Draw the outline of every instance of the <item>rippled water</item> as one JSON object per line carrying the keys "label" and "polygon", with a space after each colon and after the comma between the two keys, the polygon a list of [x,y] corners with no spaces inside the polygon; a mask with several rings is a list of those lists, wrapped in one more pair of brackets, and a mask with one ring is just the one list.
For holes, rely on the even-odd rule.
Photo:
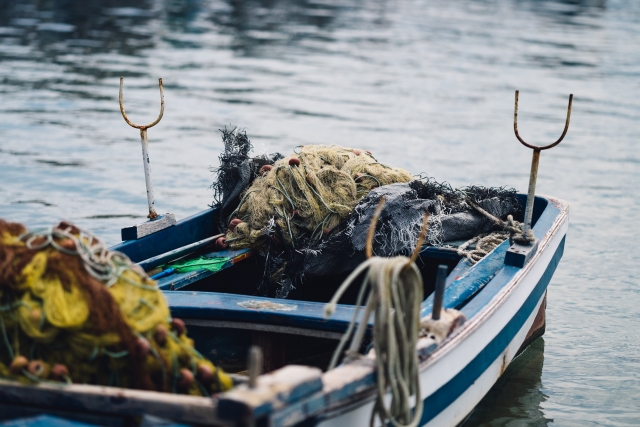
{"label": "rippled water", "polygon": [[216,165],[221,146],[218,129],[226,125],[244,126],[258,150],[290,152],[297,144],[334,143],[368,148],[383,161],[454,184],[510,185],[526,191],[530,153],[515,140],[512,129],[513,92],[520,88],[520,130],[525,139],[537,144],[555,140],[561,132],[569,93],[575,93],[572,123],[566,140],[542,155],[537,192],[561,197],[572,203],[571,224],[564,258],[549,287],[547,334],[512,365],[469,420],[469,425],[636,425],[640,423],[639,300],[638,209],[640,205],[640,156],[637,143],[640,126],[640,1],[586,1],[284,0],[176,1],[94,0],[10,1],[0,0],[0,217],[40,226],[65,218],[96,231],[112,245],[118,242],[120,228],[144,220],[146,205],[138,132],[125,124],[117,108],[118,76],[125,76],[125,102],[132,121],[143,123],[153,120],[159,109],[157,77],[164,78],[167,108],[161,123],[148,132],[158,211],[175,213],[179,219],[204,208],[211,202],[209,167]]}

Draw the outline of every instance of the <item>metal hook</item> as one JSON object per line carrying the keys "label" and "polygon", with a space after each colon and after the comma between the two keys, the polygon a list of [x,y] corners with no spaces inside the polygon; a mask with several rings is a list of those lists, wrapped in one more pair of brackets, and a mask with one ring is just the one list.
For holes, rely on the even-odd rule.
{"label": "metal hook", "polygon": [[162,119],[164,111],[164,94],[163,87],[162,78],[158,78],[160,92],[161,102],[161,107],[160,112],[158,117],[155,121],[150,124],[146,125],[137,125],[130,121],[126,113],[124,108],[123,89],[123,82],[124,78],[120,76],[119,100],[119,104],[122,115],[127,124],[128,124],[132,127],[142,130],[148,129],[156,125]]}
{"label": "metal hook", "polygon": [[514,131],[517,138],[523,145],[534,150],[540,151],[544,150],[549,149],[559,144],[564,138],[567,133],[569,126],[572,106],[573,94],[570,94],[568,105],[567,115],[566,120],[565,126],[562,134],[558,140],[551,144],[544,146],[536,146],[529,144],[522,139],[519,134],[518,129],[517,121],[518,111],[518,104],[519,92],[517,89],[515,92],[514,121]]}
{"label": "metal hook", "polygon": [[148,217],[149,219],[154,220],[158,218],[158,215],[155,210],[155,202],[152,182],[151,177],[150,163],[148,151],[148,143],[147,130],[159,123],[163,116],[164,110],[164,94],[162,82],[162,78],[158,79],[161,99],[161,106],[158,118],[153,122],[147,125],[137,125],[130,121],[126,114],[124,107],[123,90],[123,82],[124,78],[120,76],[119,102],[120,110],[125,121],[131,126],[140,130],[143,160],[149,212]]}
{"label": "metal hook", "polygon": [[552,148],[560,143],[564,138],[568,131],[572,106],[573,94],[570,94],[569,98],[567,114],[565,125],[563,132],[559,139],[553,143],[545,146],[536,146],[529,144],[522,139],[518,132],[517,121],[518,103],[519,91],[515,90],[514,122],[514,130],[516,138],[526,147],[533,149],[533,152],[527,202],[524,220],[523,235],[524,239],[528,241],[532,244],[535,240],[531,228],[532,217],[535,194],[535,190],[540,156],[541,151]]}

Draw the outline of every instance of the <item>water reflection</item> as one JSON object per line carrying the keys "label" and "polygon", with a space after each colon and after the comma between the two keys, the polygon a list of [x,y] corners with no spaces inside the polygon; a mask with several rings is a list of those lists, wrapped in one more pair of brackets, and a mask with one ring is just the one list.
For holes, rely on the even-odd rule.
{"label": "water reflection", "polygon": [[[367,147],[386,163],[451,182],[456,188],[470,183],[526,189],[530,155],[512,136],[513,90],[521,89],[522,134],[533,142],[557,140],[569,92],[576,94],[571,129],[565,141],[552,153],[543,157],[538,183],[539,192],[567,199],[571,204],[570,236],[564,257],[549,287],[549,323],[544,369],[545,389],[539,383],[543,349],[530,349],[514,366],[539,355],[535,376],[508,373],[472,417],[479,423],[534,423],[549,423],[544,414],[563,424],[633,425],[637,420],[635,396],[639,395],[640,375],[631,345],[637,337],[629,335],[621,346],[618,331],[640,331],[637,281],[640,252],[631,250],[640,238],[636,215],[640,204],[640,158],[638,153],[640,57],[640,2],[615,0],[304,0],[0,0],[0,217],[40,227],[66,218],[97,233],[111,245],[119,242],[120,228],[144,221],[147,205],[138,134],[124,123],[118,109],[118,76],[125,75],[129,114],[140,122],[157,117],[157,77],[165,79],[166,109],[163,121],[149,134],[158,209],[183,219],[211,203],[209,166],[215,166],[221,146],[217,129],[230,124],[245,127],[259,150],[289,152],[297,144],[332,143]],[[585,325],[597,324],[589,344],[584,341]],[[545,404],[543,390],[553,391]]]}
{"label": "water reflection", "polygon": [[549,398],[544,394],[541,380],[544,358],[544,338],[539,338],[522,354],[511,363],[507,370],[490,391],[479,404],[469,418],[462,427],[485,426],[520,426],[527,425],[539,427],[550,425],[553,421],[545,416],[541,405]]}

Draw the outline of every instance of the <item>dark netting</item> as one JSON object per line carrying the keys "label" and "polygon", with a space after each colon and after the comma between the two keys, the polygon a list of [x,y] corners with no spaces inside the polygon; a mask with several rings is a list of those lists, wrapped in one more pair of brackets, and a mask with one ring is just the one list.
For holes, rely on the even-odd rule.
{"label": "dark netting", "polygon": [[263,165],[272,164],[283,157],[280,153],[251,157],[249,155],[253,147],[245,131],[237,128],[229,129],[225,128],[220,130],[225,150],[219,156],[220,166],[212,169],[214,176],[214,181],[211,187],[214,193],[214,207],[220,208],[220,222],[218,226],[222,232],[226,226],[225,219],[235,208],[238,204],[240,195],[252,182]]}
{"label": "dark netting", "polygon": [[[413,249],[421,228],[424,212],[430,212],[430,220],[425,245],[441,246],[453,241],[464,241],[495,229],[496,225],[484,215],[477,212],[467,201],[474,203],[495,217],[504,220],[510,215],[517,215],[521,210],[516,191],[509,188],[488,188],[475,185],[455,190],[447,183],[439,183],[432,178],[420,176],[410,182],[385,185],[374,188],[362,197],[346,219],[324,233],[320,236],[302,233],[296,239],[295,248],[286,243],[285,232],[275,221],[265,224],[266,236],[258,252],[264,263],[264,278],[256,291],[260,294],[285,298],[292,290],[304,288],[305,278],[339,274],[350,271],[365,260],[365,247],[369,225],[380,198],[384,197],[386,201],[377,226],[373,245],[374,253],[379,256],[409,255]],[[217,170],[217,181],[213,186],[216,193],[217,206],[222,207],[220,219],[221,230],[225,228],[233,211],[257,174],[256,159],[248,156],[250,144],[246,134],[224,130],[225,153],[220,156],[221,166]],[[261,164],[272,164],[283,156],[277,155],[261,158]]]}

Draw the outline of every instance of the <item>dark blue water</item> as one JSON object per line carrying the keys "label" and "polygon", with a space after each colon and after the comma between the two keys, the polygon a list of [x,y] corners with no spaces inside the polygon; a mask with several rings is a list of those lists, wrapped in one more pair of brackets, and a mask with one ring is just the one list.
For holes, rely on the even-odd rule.
{"label": "dark blue water", "polygon": [[0,217],[37,226],[67,218],[100,234],[112,245],[118,242],[120,228],[145,220],[146,202],[138,132],[125,124],[118,110],[118,77],[125,76],[125,102],[132,121],[151,122],[159,111],[158,76],[165,80],[166,112],[160,124],[148,131],[158,210],[183,218],[206,207],[212,201],[210,167],[216,166],[221,146],[218,129],[226,125],[244,126],[259,151],[290,151],[298,144],[342,144],[370,149],[382,161],[458,185],[511,185],[525,192],[531,153],[517,142],[512,132],[513,90],[520,89],[520,134],[536,145],[551,142],[561,134],[569,92],[576,95],[569,134],[559,146],[542,154],[537,192],[567,199],[572,207],[566,254],[549,287],[547,334],[512,365],[474,414],[468,425],[640,425],[639,295],[640,179],[640,1],[525,1],[346,0],[178,1],[64,0],[1,2],[0,8]]}

